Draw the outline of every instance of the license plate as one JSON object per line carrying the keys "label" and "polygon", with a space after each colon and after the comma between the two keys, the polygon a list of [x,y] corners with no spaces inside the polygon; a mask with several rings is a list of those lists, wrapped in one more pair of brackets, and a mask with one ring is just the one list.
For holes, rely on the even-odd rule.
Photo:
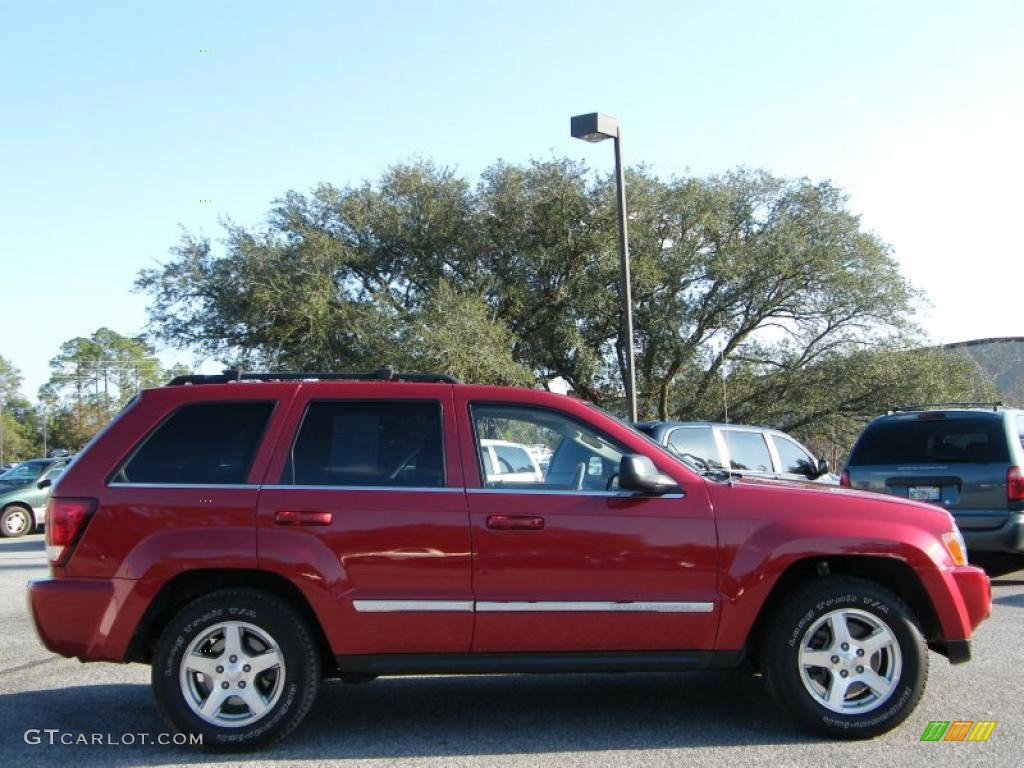
{"label": "license plate", "polygon": [[908,495],[910,500],[929,501],[938,501],[941,496],[941,491],[940,487],[934,486],[918,486],[916,487],[909,487],[909,491]]}

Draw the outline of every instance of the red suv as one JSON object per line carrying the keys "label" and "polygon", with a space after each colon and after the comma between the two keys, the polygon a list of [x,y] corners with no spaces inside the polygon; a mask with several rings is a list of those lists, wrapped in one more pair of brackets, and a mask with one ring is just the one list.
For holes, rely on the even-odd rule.
{"label": "red suv", "polygon": [[[774,695],[802,722],[832,737],[868,737],[893,728],[910,714],[925,689],[929,647],[956,664],[970,659],[969,634],[991,611],[990,585],[983,571],[967,565],[963,542],[949,513],[932,505],[822,485],[700,473],[627,425],[583,402],[542,391],[462,384],[445,376],[392,374],[259,374],[183,377],[140,395],[71,465],[51,496],[46,536],[52,576],[29,584],[31,612],[43,644],[56,653],[85,660],[150,663],[155,696],[165,720],[177,731],[201,735],[206,746],[245,748],[279,739],[296,727],[312,706],[321,678],[364,681],[378,675],[582,671],[683,670],[748,666],[763,673]],[[537,458],[538,471],[484,470],[483,441],[513,443]]]}

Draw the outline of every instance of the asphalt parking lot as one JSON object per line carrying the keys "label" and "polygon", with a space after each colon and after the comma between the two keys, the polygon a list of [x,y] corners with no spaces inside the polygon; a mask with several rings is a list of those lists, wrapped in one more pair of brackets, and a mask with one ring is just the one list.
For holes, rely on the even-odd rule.
{"label": "asphalt parking lot", "polygon": [[[0,542],[0,761],[13,765],[255,765],[331,765],[343,760],[359,766],[704,766],[853,765],[862,766],[1019,765],[1024,736],[1024,645],[1024,569],[994,578],[994,614],[975,635],[973,662],[955,668],[933,653],[927,695],[907,723],[885,736],[869,742],[836,743],[809,736],[777,711],[759,678],[729,673],[504,676],[383,679],[364,685],[325,684],[312,714],[294,735],[276,748],[249,755],[212,755],[192,748],[152,743],[165,731],[150,694],[147,668],[140,665],[83,664],[48,654],[35,637],[25,605],[25,582],[47,574],[41,535]],[[920,742],[929,720],[997,720],[988,743]],[[117,744],[63,745],[59,740],[77,740],[81,734]],[[60,729],[51,746],[46,729]]]}

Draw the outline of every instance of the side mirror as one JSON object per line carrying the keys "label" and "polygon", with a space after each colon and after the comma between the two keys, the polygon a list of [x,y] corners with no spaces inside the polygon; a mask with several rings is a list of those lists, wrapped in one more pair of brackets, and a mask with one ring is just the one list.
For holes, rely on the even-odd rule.
{"label": "side mirror", "polygon": [[52,480],[49,478],[45,478],[37,481],[37,488],[42,489],[49,488],[52,484]]}
{"label": "side mirror", "polygon": [[820,477],[828,473],[830,469],[828,461],[822,458],[818,460],[817,469],[817,473],[815,477]]}
{"label": "side mirror", "polygon": [[658,470],[651,459],[642,455],[632,454],[623,456],[620,463],[618,482],[620,488],[650,495],[663,495],[669,493],[678,493],[681,489],[675,480]]}

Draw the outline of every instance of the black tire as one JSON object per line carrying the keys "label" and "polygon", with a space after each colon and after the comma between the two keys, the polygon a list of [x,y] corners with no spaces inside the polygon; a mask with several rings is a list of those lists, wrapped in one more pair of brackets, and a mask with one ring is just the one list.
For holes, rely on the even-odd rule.
{"label": "black tire", "polygon": [[0,512],[0,535],[6,538],[15,538],[20,537],[33,530],[35,526],[34,516],[31,511],[17,504],[10,504]]}
{"label": "black tire", "polygon": [[[781,705],[811,729],[832,737],[852,739],[870,738],[895,728],[911,714],[924,692],[928,674],[928,650],[917,621],[905,603],[892,592],[866,579],[839,576],[814,579],[788,595],[772,620],[761,651],[762,670],[773,695]],[[870,632],[883,639],[887,630],[889,643],[883,650],[871,651],[871,645],[860,646]],[[800,664],[801,647],[808,655],[823,652],[827,667]],[[832,626],[847,626],[852,640],[843,651],[839,635],[833,634]],[[887,689],[884,695],[860,681],[865,671],[879,689]],[[838,683],[834,710],[826,703],[834,683]],[[865,655],[870,663],[864,666]]]}
{"label": "black tire", "polygon": [[[161,716],[176,733],[200,735],[205,749],[244,750],[265,746],[283,738],[299,725],[313,705],[320,681],[321,661],[317,644],[304,619],[283,600],[262,591],[244,588],[229,588],[212,592],[188,604],[169,623],[159,638],[152,664],[151,682]],[[250,691],[267,687],[277,694],[264,713],[251,723],[238,725],[223,725],[204,720],[187,700],[194,690],[201,694],[208,687],[208,699],[215,692],[217,683],[211,678],[184,672],[181,666],[186,652],[193,643],[202,643],[206,637],[217,637],[218,627],[242,626],[243,660],[260,658],[246,655],[260,636],[276,643],[275,655],[283,660],[283,665],[251,678]],[[256,716],[255,711],[235,697],[217,708],[217,717],[228,716],[227,710],[242,711],[241,718]],[[215,663],[221,659],[213,653],[228,654],[222,638],[219,652],[213,644],[209,652]],[[223,684],[229,689],[246,686],[236,678],[225,677]],[[191,659],[205,659],[201,656],[190,655]]]}

